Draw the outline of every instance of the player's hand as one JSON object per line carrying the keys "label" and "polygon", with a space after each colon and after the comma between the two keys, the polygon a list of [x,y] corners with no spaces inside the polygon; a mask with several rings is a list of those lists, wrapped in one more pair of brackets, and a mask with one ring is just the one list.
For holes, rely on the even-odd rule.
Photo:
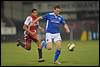
{"label": "player's hand", "polygon": [[70,33],[70,30],[68,29],[65,30],[67,31],[65,32]]}
{"label": "player's hand", "polygon": [[70,30],[67,24],[64,25],[65,31],[69,33],[70,31]]}
{"label": "player's hand", "polygon": [[28,34],[33,35],[37,33],[35,32],[28,31]]}

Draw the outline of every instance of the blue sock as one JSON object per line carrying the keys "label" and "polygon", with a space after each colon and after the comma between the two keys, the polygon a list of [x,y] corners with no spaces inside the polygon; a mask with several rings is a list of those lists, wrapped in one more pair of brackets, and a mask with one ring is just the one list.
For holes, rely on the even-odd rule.
{"label": "blue sock", "polygon": [[55,57],[54,58],[54,62],[57,60],[60,54],[61,50],[56,49]]}

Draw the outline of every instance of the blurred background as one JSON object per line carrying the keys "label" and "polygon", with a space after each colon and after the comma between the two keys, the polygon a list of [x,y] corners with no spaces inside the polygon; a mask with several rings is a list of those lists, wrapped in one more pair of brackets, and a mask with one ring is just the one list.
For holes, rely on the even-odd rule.
{"label": "blurred background", "polygon": [[[16,41],[19,37],[22,41],[23,39],[23,34],[24,30],[22,28],[24,22],[27,16],[31,15],[31,11],[33,7],[34,8],[38,9],[39,15],[42,15],[47,13],[45,12],[49,12],[51,11],[53,6],[58,5],[60,5],[62,10],[62,16],[64,16],[66,22],[69,26],[71,30],[71,39],[76,40],[80,40],[84,41],[91,40],[99,40],[99,1],[1,1],[1,42],[9,42]],[[62,26],[61,25],[61,29],[62,39],[64,40],[69,39],[69,35],[70,34],[66,35],[64,30]],[[44,27],[45,25],[44,21],[42,20],[40,20],[40,25]]]}

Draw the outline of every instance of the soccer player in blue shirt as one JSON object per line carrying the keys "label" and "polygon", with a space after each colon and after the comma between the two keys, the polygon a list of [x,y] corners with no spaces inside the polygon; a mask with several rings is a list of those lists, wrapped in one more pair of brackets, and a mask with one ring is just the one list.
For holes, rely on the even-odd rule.
{"label": "soccer player in blue shirt", "polygon": [[61,23],[64,27],[66,32],[70,32],[68,25],[66,24],[64,18],[60,15],[61,9],[59,5],[57,5],[53,7],[53,12],[48,13],[45,15],[39,17],[35,20],[33,22],[31,25],[33,24],[40,19],[43,19],[47,21],[46,26],[46,30],[45,28],[46,34],[46,44],[47,44],[46,48],[51,49],[52,49],[52,41],[53,39],[56,44],[56,52],[54,58],[54,64],[61,64],[58,60],[59,54],[60,56],[61,48],[61,44],[62,40],[60,34],[59,27]]}

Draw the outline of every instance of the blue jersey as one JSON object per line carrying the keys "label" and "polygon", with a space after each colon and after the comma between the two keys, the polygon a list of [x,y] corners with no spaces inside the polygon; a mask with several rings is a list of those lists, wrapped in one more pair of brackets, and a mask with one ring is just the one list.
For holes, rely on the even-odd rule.
{"label": "blue jersey", "polygon": [[43,16],[42,15],[42,19],[43,19],[47,21],[46,26],[46,33],[50,33],[54,34],[55,33],[59,33],[60,32],[59,29],[60,24],[65,24],[65,22],[64,18],[60,15],[58,15],[58,16],[53,13],[49,13],[47,14]]}

